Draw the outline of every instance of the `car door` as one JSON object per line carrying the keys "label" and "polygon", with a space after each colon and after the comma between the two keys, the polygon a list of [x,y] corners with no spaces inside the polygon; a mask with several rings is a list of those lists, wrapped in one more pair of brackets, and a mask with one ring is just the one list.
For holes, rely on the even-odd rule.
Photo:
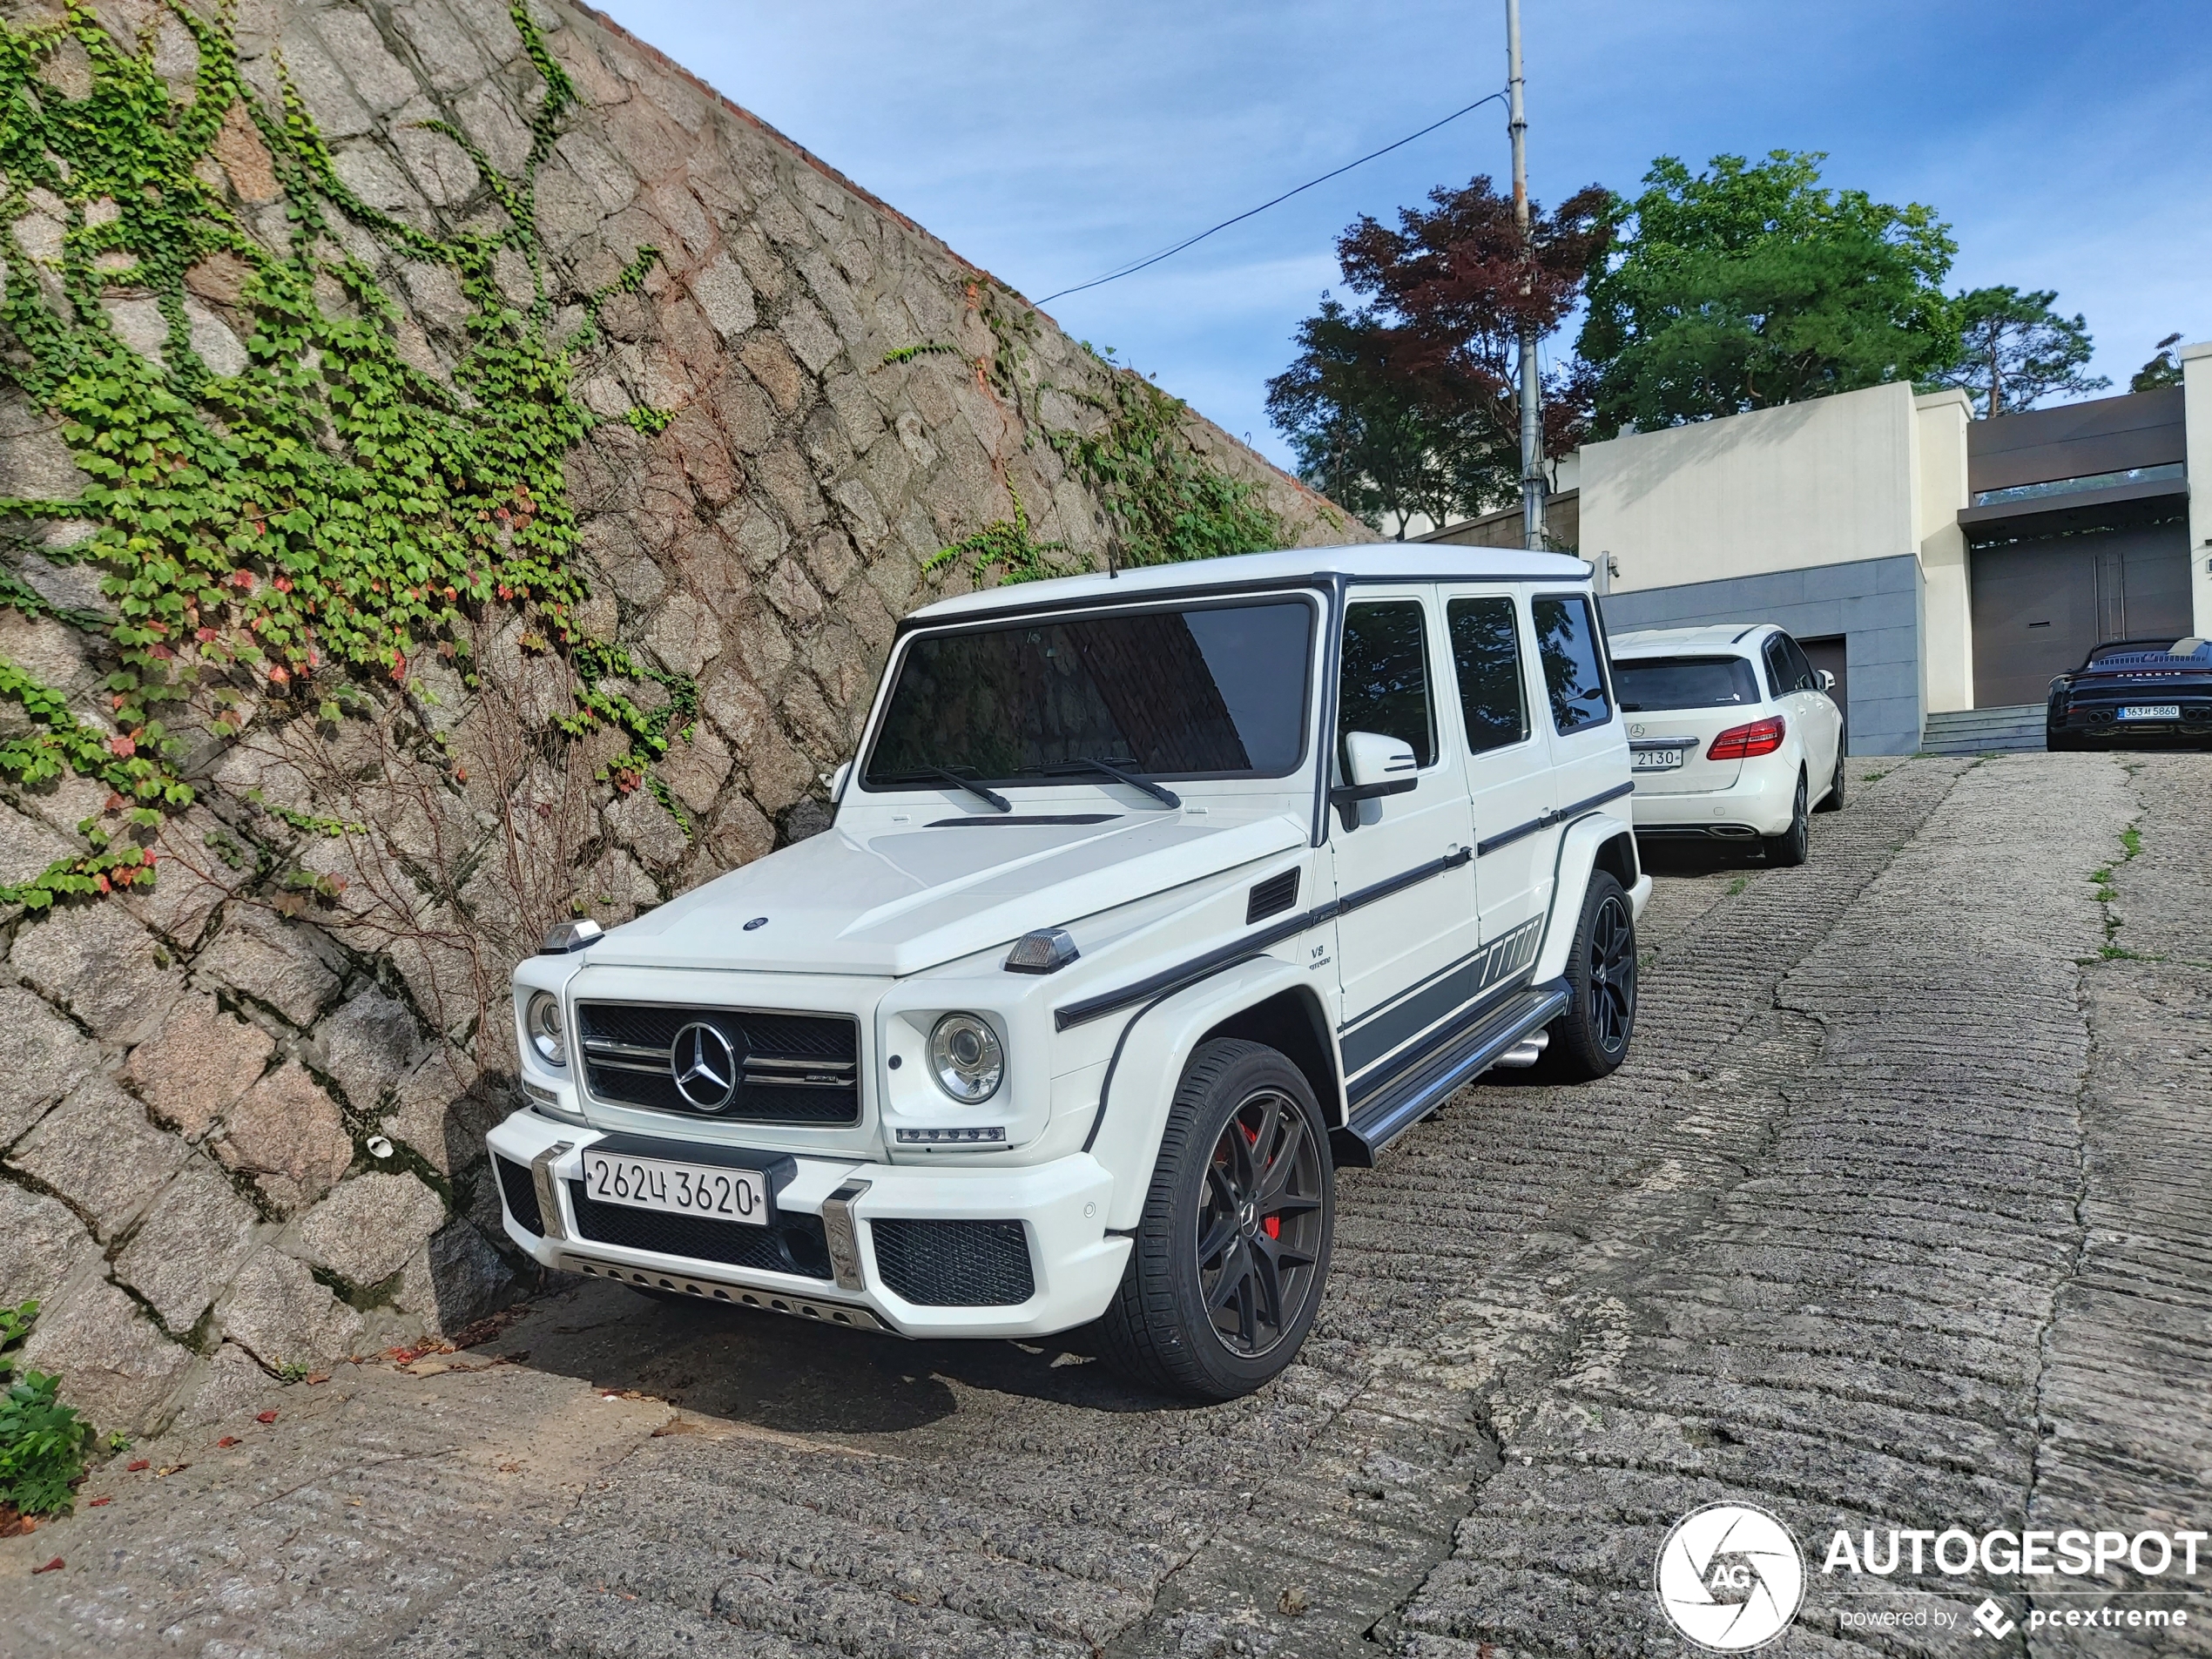
{"label": "car door", "polygon": [[1444,618],[1451,651],[1476,852],[1475,880],[1479,939],[1487,960],[1493,948],[1516,936],[1531,937],[1530,953],[1515,953],[1509,942],[1484,977],[1494,982],[1533,951],[1534,924],[1540,922],[1549,903],[1557,830],[1548,822],[1555,805],[1548,738],[1536,718],[1527,605],[1512,588],[1445,586]]}
{"label": "car door", "polygon": [[1345,1064],[1355,1076],[1454,1011],[1433,1008],[1415,994],[1444,978],[1474,952],[1476,934],[1471,824],[1465,772],[1457,752],[1447,752],[1438,698],[1440,633],[1433,591],[1425,586],[1363,590],[1347,604],[1343,628],[1334,780],[1345,781],[1344,736],[1353,732],[1372,732],[1407,743],[1418,762],[1413,790],[1332,811],[1329,831],[1339,913],[1336,925]]}
{"label": "car door", "polygon": [[1820,685],[1818,675],[1801,646],[1793,637],[1784,633],[1775,636],[1780,642],[1795,688],[1793,702],[1804,725],[1810,791],[1815,799],[1826,788],[1840,748],[1843,722],[1841,710]]}
{"label": "car door", "polygon": [[1555,813],[1570,818],[1627,792],[1629,760],[1623,725],[1616,710],[1605,666],[1605,646],[1595,606],[1587,592],[1537,592],[1530,598],[1532,635],[1551,726],[1550,742]]}

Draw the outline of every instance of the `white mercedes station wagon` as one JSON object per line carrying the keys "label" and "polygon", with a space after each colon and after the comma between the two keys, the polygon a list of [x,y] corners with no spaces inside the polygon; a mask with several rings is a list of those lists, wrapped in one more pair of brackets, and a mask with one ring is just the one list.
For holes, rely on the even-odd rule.
{"label": "white mercedes station wagon", "polygon": [[1635,786],[1632,814],[1638,836],[1759,840],[1770,862],[1802,865],[1809,853],[1808,812],[1841,810],[1846,796],[1844,716],[1830,695],[1834,676],[1813,667],[1795,639],[1771,624],[1629,631],[1611,641],[1613,675],[1628,725]]}
{"label": "white mercedes station wagon", "polygon": [[1331,1262],[1335,1167],[1362,1163],[1492,1066],[1540,1066],[1561,1082],[1603,1076],[1626,1055],[1636,1007],[1635,918],[1649,894],[1627,815],[1630,756],[1584,563],[1553,554],[1387,547],[1291,550],[1000,588],[935,603],[902,623],[853,760],[834,774],[833,826],[611,930],[566,922],[513,975],[523,1106],[489,1134],[511,1238],[543,1264],[645,1290],[914,1337],[1032,1338],[1092,1325],[1102,1353],[1150,1386],[1211,1399],[1248,1393],[1287,1366],[1313,1321]]}

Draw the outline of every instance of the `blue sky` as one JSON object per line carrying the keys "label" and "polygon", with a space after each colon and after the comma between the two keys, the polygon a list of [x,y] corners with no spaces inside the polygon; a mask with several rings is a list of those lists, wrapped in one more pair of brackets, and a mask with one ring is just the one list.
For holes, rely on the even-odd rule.
{"label": "blue sky", "polygon": [[[1105,273],[1413,131],[1504,83],[1503,0],[1041,3],[830,0],[771,6],[747,0],[599,0],[618,21],[1033,299]],[[2057,288],[2063,310],[2084,312],[2116,390],[2168,332],[2212,339],[2212,6],[2201,0],[1523,0],[1534,193],[1552,201],[1589,181],[1631,191],[1653,156],[1825,150],[1829,182],[1937,207],[1960,243],[1952,284]],[[1292,329],[1336,279],[1332,239],[1360,212],[1386,218],[1435,185],[1510,172],[1501,108],[1495,105],[1143,273],[1047,307],[1065,329],[1118,354],[1280,462],[1288,451],[1265,423],[1263,382],[1287,361]]]}

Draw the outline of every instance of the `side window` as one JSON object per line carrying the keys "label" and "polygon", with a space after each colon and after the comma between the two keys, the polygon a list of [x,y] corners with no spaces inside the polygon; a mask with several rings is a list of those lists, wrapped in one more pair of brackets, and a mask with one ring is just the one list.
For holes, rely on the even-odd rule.
{"label": "side window", "polygon": [[1794,678],[1780,636],[1769,636],[1764,642],[1762,650],[1769,696],[1777,699],[1792,692]]}
{"label": "side window", "polygon": [[1431,765],[1437,758],[1436,726],[1431,699],[1424,609],[1418,600],[1357,603],[1348,608],[1344,633],[1339,714],[1339,749],[1342,732],[1368,732],[1399,739],[1412,747],[1421,767]]}
{"label": "side window", "polygon": [[1539,597],[1533,603],[1533,617],[1555,729],[1562,734],[1608,721],[1613,713],[1600,660],[1599,636],[1588,598],[1581,595]]}
{"label": "side window", "polygon": [[1447,619],[1469,750],[1477,753],[1517,743],[1530,734],[1514,603],[1507,597],[1452,599],[1447,605]]}
{"label": "side window", "polygon": [[1819,689],[1817,676],[1801,646],[1791,636],[1779,636],[1791,671],[1794,689],[1803,691],[1814,691]]}

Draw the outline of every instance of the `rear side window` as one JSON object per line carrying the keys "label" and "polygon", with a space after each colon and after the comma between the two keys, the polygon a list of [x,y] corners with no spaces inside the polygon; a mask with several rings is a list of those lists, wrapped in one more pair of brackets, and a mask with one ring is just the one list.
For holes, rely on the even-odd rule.
{"label": "rear side window", "polygon": [[1736,656],[1648,658],[1615,660],[1611,666],[1615,693],[1624,711],[1635,712],[1757,705],[1762,699],[1755,671],[1750,661]]}
{"label": "rear side window", "polygon": [[1782,638],[1778,636],[1768,636],[1762,649],[1770,696],[1777,698],[1789,694],[1794,690],[1794,674],[1788,661]]}
{"label": "rear side window", "polygon": [[1396,738],[1410,745],[1420,767],[1433,765],[1437,756],[1435,721],[1432,705],[1423,606],[1416,600],[1357,604],[1349,607],[1345,625],[1339,699],[1339,732],[1366,732]]}
{"label": "rear side window", "polygon": [[1817,677],[1804,651],[1793,638],[1785,635],[1778,637],[1790,670],[1793,689],[1799,691],[1817,691],[1818,687]]}
{"label": "rear side window", "polygon": [[1564,733],[1608,721],[1613,715],[1601,665],[1596,624],[1587,596],[1544,596],[1534,600],[1533,613],[1539,650],[1556,730]]}
{"label": "rear side window", "polygon": [[1447,619],[1469,750],[1477,753],[1521,742],[1530,734],[1518,630],[1514,603],[1507,597],[1452,599],[1447,605]]}

